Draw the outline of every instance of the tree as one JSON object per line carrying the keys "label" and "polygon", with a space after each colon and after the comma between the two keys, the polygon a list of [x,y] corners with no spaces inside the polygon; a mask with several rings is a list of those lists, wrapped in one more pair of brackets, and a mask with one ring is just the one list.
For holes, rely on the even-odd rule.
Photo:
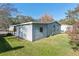
{"label": "tree", "polygon": [[60,20],[59,22],[62,24],[72,25],[76,23],[78,21],[78,17],[76,16],[78,16],[76,12],[74,11],[76,10],[69,10],[66,12],[66,16],[65,19]]}
{"label": "tree", "polygon": [[63,19],[59,20],[60,24],[72,25],[76,23],[77,21],[73,19],[69,19],[69,20],[65,18],[66,19]]}
{"label": "tree", "polygon": [[74,24],[72,29],[70,31],[70,28],[67,32],[67,33],[69,36],[71,40],[70,41],[71,46],[72,44],[72,48],[78,50],[79,48],[78,49],[79,45],[79,21]]}
{"label": "tree", "polygon": [[67,10],[69,11],[66,13],[67,17],[66,15],[67,23],[67,24],[72,25],[76,23],[76,21],[75,12],[71,10]]}
{"label": "tree", "polygon": [[3,16],[10,16],[14,13],[18,12],[18,10],[12,6],[14,6],[15,5],[8,3],[1,3],[0,6],[0,15]]}
{"label": "tree", "polygon": [[40,22],[44,23],[48,23],[53,21],[53,18],[47,14],[45,14],[45,15],[41,17]]}
{"label": "tree", "polygon": [[75,10],[67,10],[69,11],[65,14],[67,14],[67,18],[69,19],[73,19],[77,21],[79,20],[79,3],[76,7],[76,8],[73,9]]}
{"label": "tree", "polygon": [[12,14],[17,12],[17,9],[13,7],[13,4],[7,3],[1,3],[0,6],[0,22],[1,28],[8,28],[8,27],[11,23],[11,18]]}
{"label": "tree", "polygon": [[32,21],[34,21],[34,19],[30,16],[18,15],[14,18],[13,19],[13,24],[18,24],[27,22]]}
{"label": "tree", "polygon": [[73,26],[72,30],[68,30],[68,32],[67,32],[71,40],[70,39],[70,44],[71,44],[73,49],[78,50],[79,48],[78,49],[79,45],[79,5],[77,5],[77,7],[72,11],[73,10],[68,11],[67,15],[67,19],[68,19],[70,24],[71,22]]}
{"label": "tree", "polygon": [[67,24],[66,21],[66,19],[62,19],[58,21],[60,22],[58,23],[63,24]]}

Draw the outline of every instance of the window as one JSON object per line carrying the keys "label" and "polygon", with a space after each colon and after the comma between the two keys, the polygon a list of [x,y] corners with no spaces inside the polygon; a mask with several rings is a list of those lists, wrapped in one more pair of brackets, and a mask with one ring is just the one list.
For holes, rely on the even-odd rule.
{"label": "window", "polygon": [[53,25],[53,28],[55,28],[55,25]]}
{"label": "window", "polygon": [[43,32],[43,28],[41,26],[40,28],[40,32]]}
{"label": "window", "polygon": [[53,27],[53,31],[57,30],[56,29],[54,24]]}
{"label": "window", "polygon": [[14,32],[16,32],[16,26],[14,26]]}

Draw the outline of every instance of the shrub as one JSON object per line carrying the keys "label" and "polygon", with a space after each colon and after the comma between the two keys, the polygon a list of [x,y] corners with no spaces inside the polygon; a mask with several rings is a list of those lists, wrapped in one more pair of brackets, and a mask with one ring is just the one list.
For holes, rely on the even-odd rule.
{"label": "shrub", "polygon": [[6,36],[12,36],[12,34],[11,33],[7,33]]}
{"label": "shrub", "polygon": [[79,25],[78,27],[79,23],[76,24],[74,24],[72,30],[70,30],[72,31],[68,30],[67,33],[68,34],[70,39],[71,39],[69,43],[71,44],[73,49],[78,50],[79,44]]}

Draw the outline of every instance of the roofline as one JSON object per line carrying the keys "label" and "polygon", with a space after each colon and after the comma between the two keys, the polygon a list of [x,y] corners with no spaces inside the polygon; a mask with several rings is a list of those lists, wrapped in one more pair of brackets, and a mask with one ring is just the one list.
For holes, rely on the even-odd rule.
{"label": "roofline", "polygon": [[20,25],[32,24],[50,24],[55,22],[59,24],[60,26],[61,24],[56,21],[48,23],[47,23],[35,22],[29,22],[18,24],[15,26]]}
{"label": "roofline", "polygon": [[59,22],[55,21],[53,23],[55,22],[59,24],[60,26],[61,24]]}

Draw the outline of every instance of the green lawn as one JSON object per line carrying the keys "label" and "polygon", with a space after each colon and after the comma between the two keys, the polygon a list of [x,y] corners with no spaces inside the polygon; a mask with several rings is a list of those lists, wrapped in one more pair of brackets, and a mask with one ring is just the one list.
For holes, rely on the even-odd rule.
{"label": "green lawn", "polygon": [[26,55],[31,56],[62,56],[67,55],[65,56],[70,55],[74,55],[75,54],[71,48],[71,45],[69,43],[69,39],[67,35],[68,34],[59,34],[57,35],[51,36],[47,38],[42,39],[32,42],[25,40],[19,40],[13,36],[3,37],[2,39],[4,40],[0,40],[0,55],[3,56],[3,55],[6,56],[28,56]]}

